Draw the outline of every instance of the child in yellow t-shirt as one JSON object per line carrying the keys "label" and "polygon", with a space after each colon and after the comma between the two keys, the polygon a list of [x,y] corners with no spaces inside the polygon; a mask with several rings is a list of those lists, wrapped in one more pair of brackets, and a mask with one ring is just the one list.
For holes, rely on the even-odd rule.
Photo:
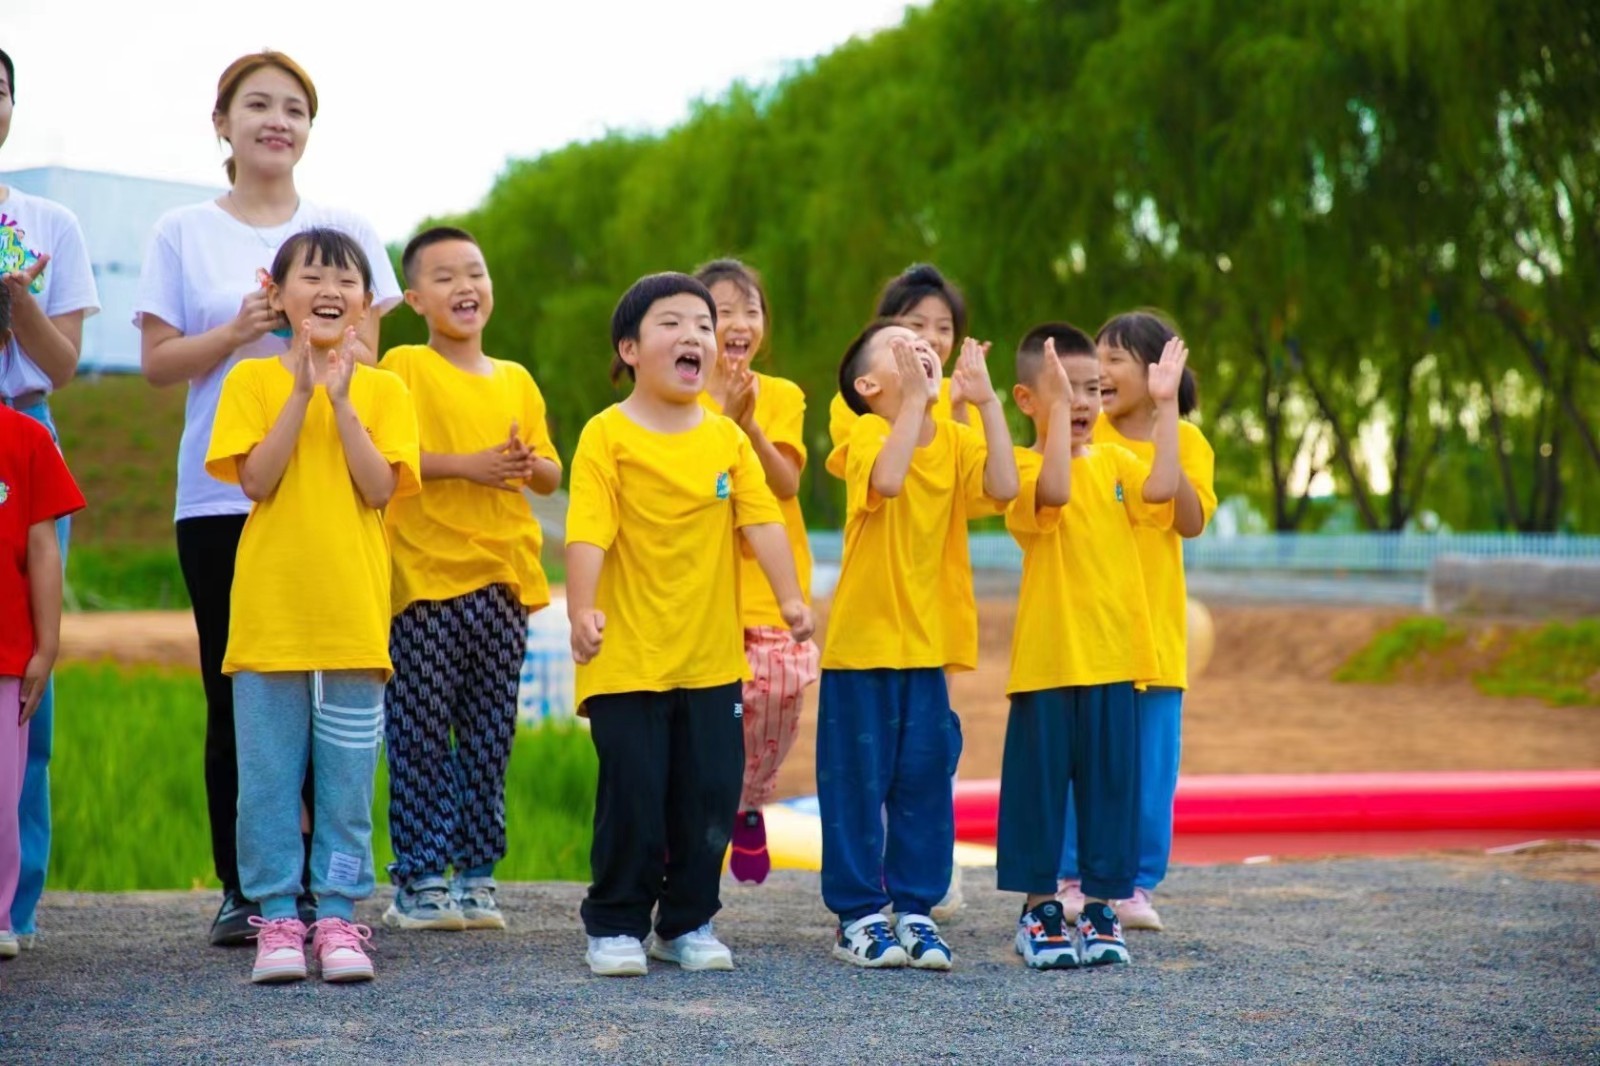
{"label": "child in yellow t-shirt", "polygon": [[[928,264],[914,264],[888,282],[880,294],[875,313],[878,318],[893,319],[910,328],[933,348],[942,367],[946,366],[965,339],[968,319],[964,296],[956,285],[945,278],[937,268]],[[837,451],[849,438],[853,425],[860,416],[850,408],[842,392],[834,396],[829,407],[829,439],[836,452],[829,457],[829,472],[840,479],[844,477],[844,453]],[[968,398],[961,395],[952,378],[945,378],[941,375],[939,393],[932,411],[936,419],[969,423]]]}
{"label": "child in yellow t-shirt", "polygon": [[[1147,688],[1137,692],[1140,761],[1139,864],[1132,897],[1113,902],[1124,929],[1162,929],[1151,895],[1166,875],[1172,844],[1174,798],[1178,780],[1183,693],[1187,685],[1187,599],[1181,540],[1200,535],[1216,508],[1213,451],[1201,430],[1188,420],[1178,422],[1178,459],[1181,470],[1171,528],[1138,527],[1135,532],[1156,643],[1158,673]],[[1093,442],[1120,445],[1147,462],[1153,458],[1157,408],[1148,391],[1148,371],[1177,336],[1171,326],[1154,313],[1134,312],[1116,316],[1100,329],[1096,341],[1103,385],[1101,416],[1094,423]],[[1069,804],[1061,871],[1063,899],[1080,896],[1075,820]],[[1176,402],[1179,416],[1185,420],[1197,405],[1197,389],[1191,372],[1185,367]]]}
{"label": "child in yellow t-shirt", "polygon": [[548,432],[542,395],[524,366],[483,354],[483,331],[493,310],[493,286],[482,252],[469,232],[436,226],[413,237],[402,255],[407,301],[428,323],[429,343],[392,348],[379,365],[405,381],[417,406],[424,493],[396,500],[385,515],[393,552],[391,656],[395,671],[386,691],[385,731],[390,783],[389,824],[395,859],[388,869],[397,889],[383,922],[399,929],[505,928],[492,872],[506,852],[505,776],[515,734],[520,673],[526,647],[528,614],[549,604],[548,584],[540,562],[542,534],[521,490],[548,494],[560,485],[561,467]]}
{"label": "child in yellow t-shirt", "polygon": [[[957,362],[954,385],[979,411],[984,433],[931,415],[942,375],[934,348],[904,325],[881,319],[865,329],[848,348],[840,367],[840,391],[857,416],[846,449],[847,516],[842,564],[822,663],[816,765],[823,835],[821,883],[825,903],[839,918],[833,955],[856,966],[949,969],[954,956],[929,913],[950,884],[954,838],[951,779],[960,751],[959,724],[949,703],[945,669],[974,669],[977,652],[977,627],[966,529],[969,518],[999,512],[1016,493],[1017,473],[1001,408],[979,345],[969,339]],[[892,902],[898,920],[892,928],[881,911]]]}
{"label": "child in yellow t-shirt", "polygon": [[[1031,330],[1018,348],[1015,398],[1036,429],[1036,444],[1017,450],[1021,490],[1007,512],[1007,526],[1025,554],[1007,689],[1011,702],[1003,755],[997,847],[997,887],[1027,894],[1013,941],[1029,967],[1045,969],[1130,961],[1110,900],[1130,896],[1137,864],[1139,761],[1135,687],[1158,676],[1157,656],[1134,533],[1135,523],[1170,525],[1178,478],[1176,393],[1185,355],[1180,347],[1149,369],[1148,392],[1158,409],[1153,468],[1117,445],[1090,443],[1099,404],[1100,371],[1092,340],[1072,326],[1054,323]],[[1084,902],[1080,915],[1068,915],[1055,894],[1069,791],[1076,806]]]}
{"label": "child in yellow t-shirt", "polygon": [[631,394],[587,422],[573,458],[567,531],[567,593],[580,713],[588,716],[599,761],[591,885],[582,906],[591,972],[611,976],[644,975],[647,965],[643,941],[655,923],[650,955],[691,970],[732,969],[732,953],[714,934],[721,870],[741,792],[744,764],[741,681],[748,677],[738,599],[738,536],[752,549],[794,642],[804,643],[813,631],[779,508],[749,439],[733,420],[707,411],[698,401],[717,349],[715,303],[704,285],[685,274],[667,273],[643,277],[622,296],[612,317],[613,379],[633,378]]}
{"label": "child in yellow t-shirt", "polygon": [[313,228],[292,236],[280,248],[272,265],[269,301],[294,327],[289,349],[276,358],[243,360],[225,378],[206,460],[210,476],[240,485],[254,504],[241,533],[233,584],[231,622],[222,671],[233,678],[239,775],[238,848],[242,892],[261,907],[253,982],[278,982],[306,977],[305,932],[295,907],[302,885],[301,788],[312,755],[315,809],[311,854],[311,887],[318,897],[313,952],[325,981],[368,980],[374,972],[363,947],[371,931],[353,923],[355,902],[374,891],[371,806],[383,715],[383,685],[389,673],[390,555],[381,511],[391,500],[419,490],[417,423],[409,394],[398,377],[357,363],[356,331],[372,302],[372,270],[359,244],[340,230]]}
{"label": "child in yellow t-shirt", "polygon": [[[797,493],[807,456],[803,427],[805,396],[793,381],[751,371],[751,362],[761,354],[769,322],[766,294],[756,271],[736,259],[718,259],[700,267],[694,276],[710,290],[716,307],[719,357],[711,368],[701,402],[709,410],[731,417],[745,432],[783,513],[785,529],[804,597],[809,603],[812,556]],[[737,880],[761,884],[771,869],[762,806],[771,799],[779,769],[795,741],[804,704],[804,689],[817,680],[819,652],[813,642],[795,643],[753,556],[741,553],[739,569],[744,646],[751,676],[742,687],[745,759],[743,792],[732,838],[730,870]]]}

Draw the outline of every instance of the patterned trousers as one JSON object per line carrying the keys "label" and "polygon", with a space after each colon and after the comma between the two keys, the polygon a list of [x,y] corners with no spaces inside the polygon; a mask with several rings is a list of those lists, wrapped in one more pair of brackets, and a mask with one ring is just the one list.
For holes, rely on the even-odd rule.
{"label": "patterned trousers", "polygon": [[742,693],[746,762],[740,811],[758,810],[772,798],[779,769],[793,745],[804,706],[804,688],[818,680],[819,648],[811,641],[796,645],[786,629],[766,626],[745,628],[745,653],[752,675],[744,684]]}
{"label": "patterned trousers", "polygon": [[515,732],[519,677],[526,644],[527,611],[508,586],[496,584],[448,600],[413,602],[392,620],[390,643],[394,674],[387,687],[385,736],[390,777],[390,833],[395,859],[388,869],[397,886],[423,875],[443,874],[449,865],[459,873],[494,864],[506,855],[505,776]]}

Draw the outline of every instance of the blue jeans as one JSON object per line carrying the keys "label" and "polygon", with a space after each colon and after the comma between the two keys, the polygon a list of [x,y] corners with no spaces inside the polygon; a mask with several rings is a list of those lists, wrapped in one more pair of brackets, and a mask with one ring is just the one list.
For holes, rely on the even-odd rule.
{"label": "blue jeans", "polygon": [[816,769],[823,839],[821,885],[825,903],[846,925],[893,903],[896,913],[928,915],[947,890],[951,880],[954,832],[951,780],[961,751],[960,723],[950,707],[946,680],[941,668],[918,669],[822,670],[819,694]]}
{"label": "blue jeans", "polygon": [[[51,846],[51,817],[48,770],[52,752],[54,695],[53,680],[48,681],[40,704],[30,723],[25,773],[19,809],[21,860],[18,888],[11,908],[11,929],[20,934],[35,933],[35,912],[44,888]],[[28,408],[19,408],[18,412],[32,418],[48,429],[59,448],[59,438],[46,401]],[[56,531],[64,569],[70,534],[70,516],[56,521]]]}
{"label": "blue jeans", "polygon": [[[1173,806],[1178,777],[1181,748],[1181,713],[1184,690],[1173,688],[1152,688],[1137,695],[1139,730],[1138,740],[1140,771],[1138,869],[1134,885],[1152,893],[1167,875],[1173,839]],[[1081,870],[1078,861],[1075,810],[1070,802],[1067,807],[1067,826],[1061,860],[1061,878],[1079,879]]]}
{"label": "blue jeans", "polygon": [[375,888],[371,811],[383,722],[383,678],[378,671],[239,673],[234,676],[234,717],[239,769],[237,853],[243,895],[260,903],[264,918],[295,918],[297,897],[303,890],[304,851],[301,830],[301,792],[310,756],[315,790],[315,812],[311,854],[311,890],[318,895],[318,917],[354,918],[354,901],[369,897]]}

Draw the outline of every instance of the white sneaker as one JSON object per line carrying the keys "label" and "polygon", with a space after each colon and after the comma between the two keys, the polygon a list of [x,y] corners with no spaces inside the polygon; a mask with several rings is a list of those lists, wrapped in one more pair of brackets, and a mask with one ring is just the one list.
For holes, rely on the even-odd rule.
{"label": "white sneaker", "polygon": [[888,921],[882,914],[874,913],[839,928],[832,953],[834,957],[858,966],[868,968],[898,968],[907,966],[910,958],[898,941]]}
{"label": "white sneaker", "polygon": [[962,886],[962,867],[953,864],[950,883],[944,896],[932,909],[931,916],[937,921],[948,921],[964,907],[964,896]]}
{"label": "white sneaker", "polygon": [[663,961],[675,963],[685,971],[734,970],[731,950],[716,937],[712,923],[708,922],[701,927],[671,940],[664,940],[658,935],[653,938],[649,950],[650,957]]}
{"label": "white sneaker", "polygon": [[12,958],[17,957],[21,950],[19,938],[11,930],[0,930],[0,958]]}
{"label": "white sneaker", "polygon": [[895,933],[900,946],[907,953],[910,967],[923,969],[950,970],[953,964],[953,951],[943,939],[935,922],[923,915],[908,914],[897,917]]}
{"label": "white sneaker", "polygon": [[648,969],[645,951],[639,939],[629,936],[590,937],[586,956],[591,972],[596,975],[621,977],[646,975]]}

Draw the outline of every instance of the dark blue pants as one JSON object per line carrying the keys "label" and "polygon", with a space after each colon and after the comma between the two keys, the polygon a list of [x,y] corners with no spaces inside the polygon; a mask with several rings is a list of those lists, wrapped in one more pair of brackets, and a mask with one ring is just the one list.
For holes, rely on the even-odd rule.
{"label": "dark blue pants", "polygon": [[1085,896],[1117,900],[1131,896],[1139,863],[1139,786],[1140,782],[1138,708],[1131,682],[1013,694],[1005,739],[998,825],[997,887],[1001,890],[1039,895],[1055,893],[1064,836],[1069,787],[1077,816],[1079,866]]}
{"label": "dark blue pants", "polygon": [[939,668],[916,669],[823,670],[820,681],[816,766],[823,839],[821,884],[825,904],[846,924],[878,911],[891,902],[899,914],[929,914],[950,884],[954,838],[951,780],[962,748],[959,721],[950,707],[945,675]]}

